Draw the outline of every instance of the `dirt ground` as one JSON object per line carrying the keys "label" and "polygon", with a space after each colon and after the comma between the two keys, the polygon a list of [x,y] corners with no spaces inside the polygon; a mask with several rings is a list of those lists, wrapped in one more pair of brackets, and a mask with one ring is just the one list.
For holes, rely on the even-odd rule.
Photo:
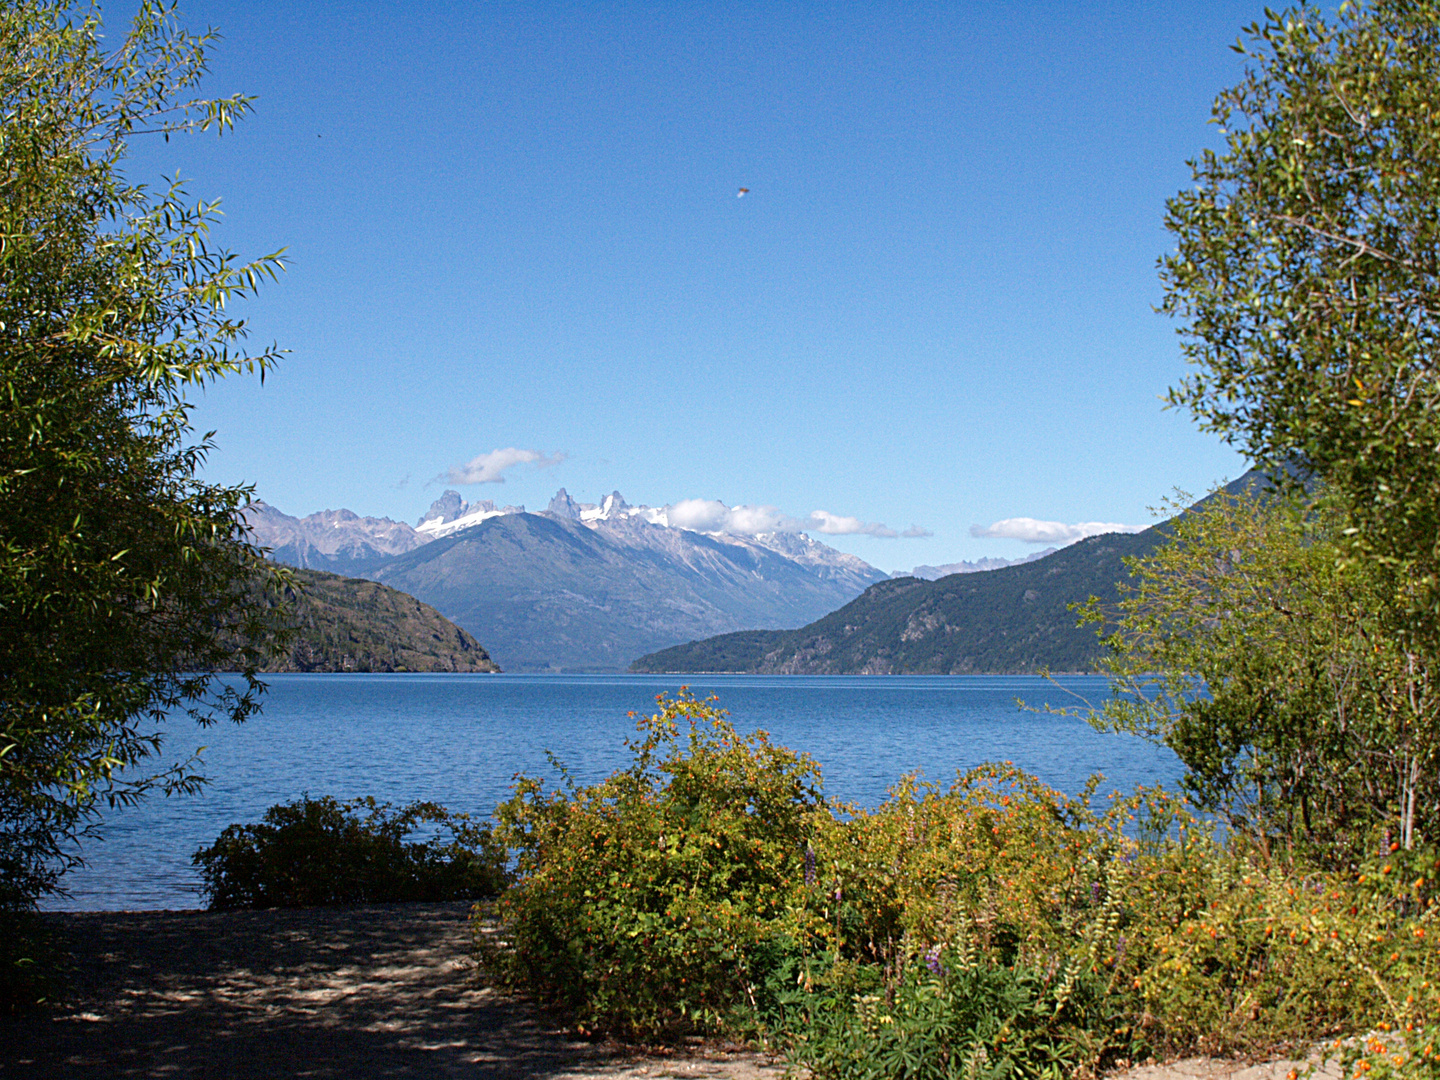
{"label": "dirt ground", "polygon": [[755,1054],[714,1052],[647,1058],[570,1037],[543,1014],[480,983],[470,957],[467,903],[251,912],[66,913],[46,916],[74,958],[68,987],[57,1007],[20,1018],[0,1018],[0,1078],[204,1078],[208,1080],[273,1080],[277,1078],[472,1078],[476,1080],[689,1077],[747,1080],[781,1076],[783,1070]]}
{"label": "dirt ground", "polygon": [[[0,1018],[0,1078],[203,1078],[207,1080],[273,1080],[277,1078],[420,1078],[600,1080],[676,1077],[728,1080],[780,1080],[784,1067],[752,1052],[713,1050],[652,1057],[574,1038],[544,1013],[482,984],[471,958],[467,903],[252,912],[65,913],[45,916],[73,959],[68,985],[56,1006],[19,1018]],[[1284,1080],[1294,1063],[1249,1064],[1197,1059],[1135,1069],[1115,1080]]]}

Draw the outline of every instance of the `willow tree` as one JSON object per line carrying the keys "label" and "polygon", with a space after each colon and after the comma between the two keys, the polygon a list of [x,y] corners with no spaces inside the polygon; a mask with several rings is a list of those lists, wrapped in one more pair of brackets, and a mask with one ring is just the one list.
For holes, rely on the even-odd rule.
{"label": "willow tree", "polygon": [[217,205],[192,201],[177,180],[154,191],[127,178],[122,168],[133,139],[227,130],[250,106],[242,96],[210,101],[193,96],[215,35],[193,35],[176,25],[172,8],[146,2],[119,43],[103,43],[97,15],[56,0],[21,0],[0,6],[0,910],[23,908],[54,889],[101,805],[131,802],[148,790],[189,791],[199,783],[193,759],[160,763],[162,721],[185,713],[202,723],[243,719],[258,706],[253,656],[242,656],[243,680],[222,682],[212,672],[234,666],[235,640],[260,639],[253,575],[264,572],[237,525],[249,489],[208,483],[198,474],[211,442],[193,432],[186,394],[230,373],[265,373],[278,357],[275,348],[246,353],[244,325],[226,307],[280,268],[279,254],[243,264],[209,240]]}
{"label": "willow tree", "polygon": [[1170,200],[1166,222],[1178,245],[1162,263],[1166,311],[1182,320],[1183,349],[1194,370],[1169,398],[1274,473],[1317,477],[1346,518],[1335,539],[1335,558],[1364,565],[1378,633],[1399,657],[1390,669],[1417,736],[1394,766],[1410,791],[1427,786],[1440,766],[1440,359],[1440,4],[1427,0],[1375,0],[1361,4],[1344,3],[1330,22],[1308,5],[1267,15],[1236,48],[1249,57],[1245,78],[1218,98],[1213,112],[1224,146],[1191,162],[1195,186]]}

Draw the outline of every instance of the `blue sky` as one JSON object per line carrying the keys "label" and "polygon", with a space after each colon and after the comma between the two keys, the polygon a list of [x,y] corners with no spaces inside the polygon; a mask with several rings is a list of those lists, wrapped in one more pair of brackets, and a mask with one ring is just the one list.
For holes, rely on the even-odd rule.
{"label": "blue sky", "polygon": [[193,2],[181,11],[186,25],[221,29],[206,92],[256,94],[256,111],[235,133],[137,145],[128,170],[135,179],[182,172],[195,196],[223,198],[221,244],[250,257],[286,245],[291,269],[243,308],[257,345],[274,340],[291,353],[264,386],[238,379],[210,388],[197,403],[196,425],[218,432],[208,476],[256,484],[259,496],[294,515],[335,507],[414,521],[444,488],[448,471],[496,449],[532,450],[559,464],[519,464],[461,494],[541,509],[560,485],[587,502],[618,488],[632,504],[697,499],[775,508],[799,519],[819,510],[928,537],[822,536],[886,570],[1035,550],[1021,541],[971,535],[999,519],[1148,524],[1148,509],[1177,486],[1196,492],[1244,470],[1240,458],[1158,399],[1184,373],[1173,325],[1156,313],[1164,199],[1190,182],[1185,160],[1215,139],[1209,103],[1242,69],[1230,46],[1261,10],[1253,3],[1087,4],[636,4]]}

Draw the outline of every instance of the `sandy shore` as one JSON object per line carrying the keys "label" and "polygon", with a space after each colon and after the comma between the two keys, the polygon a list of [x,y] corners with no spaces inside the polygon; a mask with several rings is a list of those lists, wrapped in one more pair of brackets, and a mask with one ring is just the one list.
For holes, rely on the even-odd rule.
{"label": "sandy shore", "polygon": [[[784,1068],[754,1053],[716,1051],[650,1057],[573,1038],[542,1012],[482,984],[470,955],[467,903],[252,912],[65,913],[45,916],[74,960],[68,986],[57,1006],[20,1018],[0,1018],[0,1077],[204,1078],[208,1080],[272,1080],[276,1078],[473,1078],[477,1080],[692,1077],[726,1080],[780,1080]],[[1257,1064],[1195,1059],[1136,1069],[1114,1080],[1284,1080],[1293,1062]]]}

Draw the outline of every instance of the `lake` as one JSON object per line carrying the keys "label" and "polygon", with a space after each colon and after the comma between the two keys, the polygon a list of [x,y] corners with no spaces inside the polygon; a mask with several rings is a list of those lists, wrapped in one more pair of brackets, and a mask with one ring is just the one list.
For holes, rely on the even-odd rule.
{"label": "lake", "polygon": [[1021,711],[1016,698],[1032,706],[1104,700],[1107,685],[1101,677],[945,676],[821,677],[787,676],[362,675],[270,675],[263,714],[242,725],[220,724],[204,730],[180,722],[170,727],[164,762],[180,761],[200,745],[210,783],[200,796],[157,798],[106,817],[103,841],[86,845],[87,867],[66,878],[72,897],[45,905],[58,910],[189,908],[201,905],[190,856],[232,822],[254,822],[271,804],[309,795],[370,796],[399,803],[421,798],[484,817],[507,796],[515,773],[552,776],[546,750],[566,763],[577,783],[597,780],[629,761],[623,741],[635,733],[629,710],[648,716],[657,695],[687,682],[699,697],[714,693],[740,731],[768,730],[775,742],[809,753],[821,764],[828,796],[873,807],[903,773],[917,769],[939,782],[981,762],[1008,760],[1064,792],[1077,792],[1093,772],[1105,774],[1104,792],[1177,779],[1182,769],[1171,753],[1131,737],[1098,734],[1081,720]]}

